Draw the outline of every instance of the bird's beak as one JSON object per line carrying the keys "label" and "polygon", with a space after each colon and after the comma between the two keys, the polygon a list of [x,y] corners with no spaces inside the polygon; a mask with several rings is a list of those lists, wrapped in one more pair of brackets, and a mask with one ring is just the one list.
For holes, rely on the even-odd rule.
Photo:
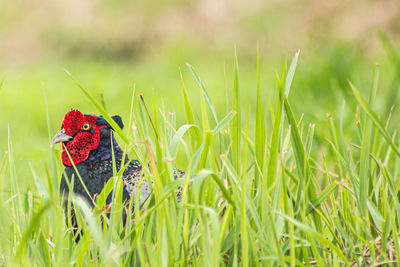
{"label": "bird's beak", "polygon": [[51,147],[55,144],[57,143],[64,142],[71,140],[73,137],[70,136],[65,133],[64,129],[63,129],[58,133],[56,134],[52,140],[50,146],[51,144]]}

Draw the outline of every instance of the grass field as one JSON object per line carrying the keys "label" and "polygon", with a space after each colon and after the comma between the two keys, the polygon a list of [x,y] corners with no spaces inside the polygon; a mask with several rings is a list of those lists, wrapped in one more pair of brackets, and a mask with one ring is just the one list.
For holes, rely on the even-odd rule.
{"label": "grass field", "polygon": [[[400,203],[398,109],[400,76],[399,30],[400,4],[395,0],[378,1],[214,0],[127,1],[123,0],[40,0],[3,1],[0,10],[0,216],[0,266],[328,266],[399,266]],[[128,208],[128,220],[123,222],[121,199],[121,171],[106,185],[93,210],[78,196],[71,194],[69,200],[77,210],[79,226],[85,235],[76,244],[70,217],[65,215],[58,189],[63,169],[60,158],[61,146],[50,147],[50,140],[58,132],[64,115],[70,108],[107,117],[118,114],[124,119],[125,129],[116,131],[116,138],[129,157],[139,159],[144,166],[150,165],[152,173],[146,168],[144,178],[154,181],[152,197],[135,209]],[[114,189],[112,212],[106,216],[101,199]],[[184,177],[173,180],[173,170],[177,168],[186,172]],[[178,204],[175,197],[176,190],[181,190],[182,202]]]}
{"label": "grass field", "polygon": [[[9,73],[10,83],[4,82],[2,91],[3,125],[17,105],[22,110],[8,128],[2,126],[3,135],[8,136],[0,164],[0,197],[1,207],[0,226],[0,265],[75,266],[172,266],[177,265],[226,266],[314,266],[365,265],[395,264],[400,255],[399,235],[400,215],[398,168],[400,156],[396,126],[397,110],[390,107],[395,104],[398,79],[395,74],[399,61],[389,43],[385,43],[390,60],[381,67],[377,64],[363,65],[363,60],[350,60],[332,69],[317,68],[318,62],[314,59],[303,62],[298,53],[282,67],[270,66],[255,56],[254,64],[239,64],[236,55],[228,63],[210,67],[207,71],[209,81],[200,74],[208,65],[200,60],[198,66],[181,66],[182,81],[177,68],[161,64],[155,75],[119,64],[112,71],[97,61],[92,65],[79,62],[69,66],[66,73],[46,67],[39,68],[40,72],[26,70],[20,84],[15,73]],[[58,190],[62,169],[59,157],[59,148],[49,149],[49,140],[56,131],[63,115],[71,106],[105,116],[121,114],[127,127],[116,132],[121,146],[130,156],[152,166],[152,176],[147,169],[145,179],[154,179],[154,195],[139,208],[135,209],[124,226],[122,219],[122,207],[117,192],[110,216],[106,216],[99,205],[94,211],[78,196],[71,195],[71,200],[78,209],[79,224],[85,234],[79,243],[75,243],[70,225],[66,224]],[[148,90],[144,97],[150,112],[150,120],[139,97],[141,81],[131,85],[130,73],[154,78],[152,86],[160,88],[152,93]],[[40,87],[27,95],[6,88],[26,88],[30,86]],[[176,167],[187,172],[183,178],[173,181],[172,172]],[[85,67],[96,73],[96,79],[87,74],[82,81],[78,70]],[[119,172],[106,188],[121,187]],[[179,206],[176,201],[174,192],[180,186],[184,198]],[[55,77],[49,83],[39,84],[47,76]],[[164,80],[175,81],[163,87]],[[307,86],[314,86],[313,91],[307,91]],[[322,98],[316,88],[321,88]]]}

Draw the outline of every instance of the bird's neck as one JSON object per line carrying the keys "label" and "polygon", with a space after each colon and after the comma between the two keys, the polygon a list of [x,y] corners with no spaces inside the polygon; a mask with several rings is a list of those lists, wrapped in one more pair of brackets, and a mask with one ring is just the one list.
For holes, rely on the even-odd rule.
{"label": "bird's neck", "polygon": [[105,160],[112,159],[112,153],[114,153],[115,160],[116,159],[122,159],[123,153],[123,152],[119,146],[112,133],[112,131],[107,137],[101,138],[98,147],[90,152],[88,159],[85,161],[101,161]]}

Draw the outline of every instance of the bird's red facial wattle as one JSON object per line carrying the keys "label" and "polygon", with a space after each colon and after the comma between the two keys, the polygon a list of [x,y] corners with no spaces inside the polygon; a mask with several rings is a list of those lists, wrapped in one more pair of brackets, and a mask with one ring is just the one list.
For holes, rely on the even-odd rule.
{"label": "bird's red facial wattle", "polygon": [[61,131],[54,137],[51,143],[52,145],[61,142],[63,143],[62,148],[63,150],[61,155],[62,161],[65,166],[72,166],[70,156],[75,165],[84,161],[88,158],[90,152],[98,147],[100,140],[100,129],[108,127],[96,124],[98,117],[91,115],[83,115],[80,111],[72,110],[66,114],[61,127]]}

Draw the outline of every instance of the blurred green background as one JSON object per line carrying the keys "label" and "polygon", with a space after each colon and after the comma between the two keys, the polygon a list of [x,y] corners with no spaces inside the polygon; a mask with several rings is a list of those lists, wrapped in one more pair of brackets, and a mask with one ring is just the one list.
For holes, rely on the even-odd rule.
{"label": "blurred green background", "polygon": [[326,113],[339,114],[343,101],[347,103],[345,110],[345,125],[354,123],[354,100],[348,85],[349,79],[364,93],[371,87],[374,62],[381,64],[381,79],[376,107],[380,114],[387,114],[391,106],[397,103],[399,84],[399,61],[395,54],[397,42],[400,38],[400,2],[394,0],[364,1],[270,0],[204,0],[141,1],[115,0],[12,0],[0,0],[0,78],[5,79],[0,92],[0,151],[7,151],[8,124],[10,128],[19,178],[30,181],[29,162],[39,174],[44,171],[50,155],[44,99],[44,90],[47,96],[52,135],[57,132],[65,114],[71,107],[87,113],[97,113],[63,69],[68,69],[86,89],[99,99],[102,91],[109,112],[128,119],[132,89],[136,85],[136,93],[142,92],[149,105],[154,91],[157,102],[168,111],[176,112],[178,125],[184,123],[184,109],[182,99],[180,76],[181,70],[193,104],[197,106],[199,91],[185,65],[188,61],[200,75],[221,118],[226,112],[226,90],[232,87],[233,56],[235,47],[239,58],[240,86],[243,106],[255,108],[257,76],[256,67],[257,44],[260,48],[261,70],[261,83],[266,110],[275,100],[275,71],[281,71],[285,58],[291,58],[299,48],[301,53],[290,99],[298,117],[304,113],[304,121],[316,123],[316,141],[323,149],[326,130]]}

